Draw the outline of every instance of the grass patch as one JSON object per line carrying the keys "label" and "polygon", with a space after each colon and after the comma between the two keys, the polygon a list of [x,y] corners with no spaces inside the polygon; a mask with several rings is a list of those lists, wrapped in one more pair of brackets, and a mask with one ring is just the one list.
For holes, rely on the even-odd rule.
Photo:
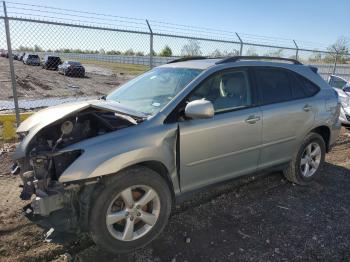
{"label": "grass patch", "polygon": [[149,66],[144,65],[130,64],[111,62],[92,60],[81,60],[79,61],[83,64],[91,65],[95,65],[101,67],[107,68],[113,71],[113,73],[121,73],[133,75],[138,75],[145,72],[145,71],[149,70]]}

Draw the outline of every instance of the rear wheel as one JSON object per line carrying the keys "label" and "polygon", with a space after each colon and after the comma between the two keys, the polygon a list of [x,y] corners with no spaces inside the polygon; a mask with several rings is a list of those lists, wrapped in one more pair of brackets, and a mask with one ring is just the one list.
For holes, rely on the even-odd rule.
{"label": "rear wheel", "polygon": [[311,133],[307,136],[306,136],[297,153],[293,158],[289,164],[288,168],[284,172],[285,177],[292,182],[297,184],[304,185],[308,183],[318,176],[321,168],[324,162],[325,157],[326,149],[325,143],[323,139],[319,134],[315,133]]}
{"label": "rear wheel", "polygon": [[129,252],[146,245],[159,235],[165,226],[171,211],[171,195],[167,183],[154,171],[144,167],[135,167],[124,171],[110,178],[106,184],[106,186],[97,197],[93,204],[90,214],[89,226],[91,235],[96,244],[109,251],[115,253]]}

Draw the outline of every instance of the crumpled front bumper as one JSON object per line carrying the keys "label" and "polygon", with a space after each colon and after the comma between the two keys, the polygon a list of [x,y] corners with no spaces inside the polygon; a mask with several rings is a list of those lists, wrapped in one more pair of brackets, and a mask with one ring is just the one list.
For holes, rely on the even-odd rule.
{"label": "crumpled front bumper", "polygon": [[46,216],[50,215],[53,212],[64,208],[64,195],[62,194],[57,194],[53,195],[44,197],[37,197],[32,201],[31,205],[33,212],[35,215]]}

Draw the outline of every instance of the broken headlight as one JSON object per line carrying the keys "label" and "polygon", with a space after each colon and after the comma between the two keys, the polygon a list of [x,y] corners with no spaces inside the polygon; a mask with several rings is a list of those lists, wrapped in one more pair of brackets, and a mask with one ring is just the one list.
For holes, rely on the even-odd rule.
{"label": "broken headlight", "polygon": [[69,151],[57,154],[54,155],[52,159],[53,159],[53,165],[55,172],[54,171],[55,177],[58,180],[60,176],[82,153],[82,150],[76,150],[74,151]]}

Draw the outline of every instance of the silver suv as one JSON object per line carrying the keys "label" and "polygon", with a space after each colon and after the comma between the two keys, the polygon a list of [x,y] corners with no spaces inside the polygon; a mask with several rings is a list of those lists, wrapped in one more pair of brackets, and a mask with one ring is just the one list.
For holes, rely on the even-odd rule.
{"label": "silver suv", "polygon": [[337,138],[340,130],[339,114],[340,108],[336,92],[311,68],[291,59],[271,58],[260,61],[262,57],[231,57],[223,59],[207,59],[199,57],[177,60],[165,65],[152,69],[120,87],[102,99],[61,105],[42,110],[23,122],[17,131],[21,141],[13,155],[17,165],[13,172],[21,175],[23,182],[22,199],[27,200],[35,196],[31,204],[32,213],[54,224],[56,230],[87,231],[98,245],[112,252],[127,252],[146,245],[160,234],[167,222],[173,204],[180,195],[212,184],[263,170],[276,169],[283,171],[287,179],[298,184],[307,184],[319,175],[325,156]]}

